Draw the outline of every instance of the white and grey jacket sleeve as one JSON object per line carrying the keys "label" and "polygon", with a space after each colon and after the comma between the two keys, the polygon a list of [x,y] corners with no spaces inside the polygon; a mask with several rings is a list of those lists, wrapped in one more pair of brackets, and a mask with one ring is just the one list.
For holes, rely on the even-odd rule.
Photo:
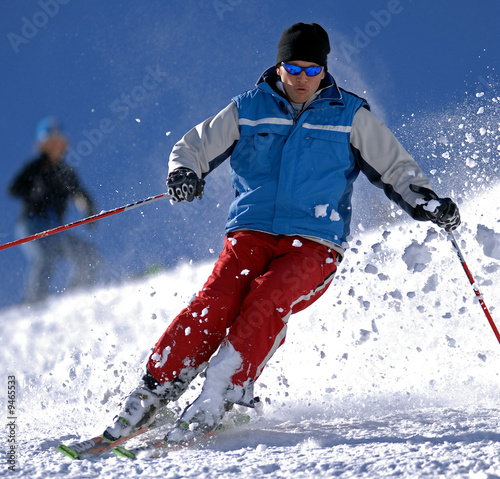
{"label": "white and grey jacket sleeve", "polygon": [[351,147],[356,157],[359,167],[374,185],[384,190],[385,194],[413,218],[417,199],[422,198],[419,194],[412,192],[409,187],[412,184],[430,188],[430,181],[420,167],[387,127],[378,118],[365,108],[361,108],[355,113],[351,133]]}
{"label": "white and grey jacket sleeve", "polygon": [[230,156],[234,147],[240,136],[238,121],[238,111],[236,106],[232,101],[228,106],[212,117],[199,124],[185,134],[183,138],[174,146],[169,158],[169,173],[180,167],[190,168],[200,177],[205,176]]}

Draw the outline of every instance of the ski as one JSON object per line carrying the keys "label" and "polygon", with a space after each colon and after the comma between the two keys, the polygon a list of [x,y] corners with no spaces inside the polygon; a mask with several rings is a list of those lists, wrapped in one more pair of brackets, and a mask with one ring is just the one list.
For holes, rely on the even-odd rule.
{"label": "ski", "polygon": [[178,415],[173,411],[169,409],[164,409],[159,413],[154,422],[150,425],[137,430],[133,432],[129,435],[121,438],[116,441],[111,442],[102,435],[97,436],[91,439],[69,445],[62,444],[56,447],[56,450],[72,460],[77,460],[95,458],[113,450],[113,448],[117,447],[129,440],[135,437],[162,426],[168,424],[172,424]]}
{"label": "ski", "polygon": [[148,431],[151,428],[142,428],[114,442],[110,442],[101,435],[94,437],[94,438],[70,445],[69,446],[62,444],[56,447],[56,450],[72,460],[77,460],[97,457],[102,455],[130,439]]}
{"label": "ski", "polygon": [[127,459],[137,459],[139,455],[143,455],[147,457],[159,457],[164,451],[175,451],[187,448],[195,444],[197,444],[222,432],[240,426],[249,422],[251,418],[247,414],[241,413],[233,414],[230,421],[222,423],[214,430],[204,434],[197,436],[190,440],[182,442],[175,442],[162,440],[148,443],[149,444],[128,449],[122,446],[113,447],[112,451],[119,457]]}

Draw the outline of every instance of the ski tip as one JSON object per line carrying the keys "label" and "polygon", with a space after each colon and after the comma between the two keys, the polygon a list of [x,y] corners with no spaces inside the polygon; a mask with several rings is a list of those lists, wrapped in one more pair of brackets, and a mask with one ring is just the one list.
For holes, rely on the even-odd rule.
{"label": "ski tip", "polygon": [[55,448],[55,449],[67,457],[73,460],[78,460],[80,459],[80,455],[75,451],[71,448],[65,445],[60,445]]}
{"label": "ski tip", "polygon": [[129,459],[136,459],[136,457],[134,453],[121,446],[118,446],[112,449],[113,453],[117,455],[119,457]]}

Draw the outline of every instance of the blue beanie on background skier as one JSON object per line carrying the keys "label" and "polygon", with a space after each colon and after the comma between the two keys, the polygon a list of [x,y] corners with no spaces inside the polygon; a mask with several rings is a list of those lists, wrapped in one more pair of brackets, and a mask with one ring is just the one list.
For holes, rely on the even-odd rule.
{"label": "blue beanie on background skier", "polygon": [[52,116],[49,116],[44,118],[37,124],[35,132],[35,136],[37,144],[40,144],[47,140],[50,137],[65,137],[63,126],[61,122],[57,118]]}

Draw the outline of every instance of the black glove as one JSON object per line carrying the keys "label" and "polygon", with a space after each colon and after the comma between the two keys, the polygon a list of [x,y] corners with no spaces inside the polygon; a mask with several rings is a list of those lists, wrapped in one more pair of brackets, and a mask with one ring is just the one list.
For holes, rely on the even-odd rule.
{"label": "black glove", "polygon": [[195,198],[202,199],[205,181],[197,177],[196,173],[188,168],[182,167],[176,169],[169,174],[167,181],[168,193],[174,202],[187,201],[191,202]]}
{"label": "black glove", "polygon": [[411,191],[423,195],[422,203],[417,205],[415,209],[414,218],[418,220],[431,221],[448,231],[452,231],[458,227],[461,223],[459,210],[457,205],[449,198],[440,198],[431,189],[411,184],[410,187]]}

